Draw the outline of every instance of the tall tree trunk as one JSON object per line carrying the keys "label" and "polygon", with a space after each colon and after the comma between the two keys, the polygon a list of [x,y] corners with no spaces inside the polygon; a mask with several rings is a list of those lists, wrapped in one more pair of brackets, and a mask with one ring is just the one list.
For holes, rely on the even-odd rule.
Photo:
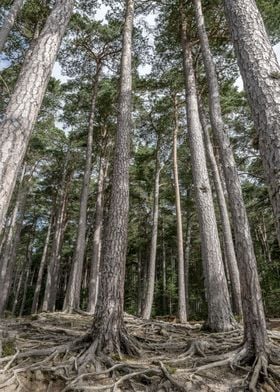
{"label": "tall tree trunk", "polygon": [[88,137],[87,141],[86,158],[80,202],[80,209],[77,238],[74,256],[66,293],[63,310],[71,313],[74,309],[80,309],[80,295],[85,252],[86,244],[87,214],[88,198],[92,166],[93,135],[96,102],[98,90],[98,84],[100,69],[100,67],[97,63],[97,71],[94,80],[90,115],[88,127]]}
{"label": "tall tree trunk", "polygon": [[[162,289],[163,293],[162,294],[162,298],[163,314],[165,315],[167,312],[167,272],[166,253],[166,248],[164,238],[163,236],[162,245]],[[164,228],[162,231],[163,231],[164,234]]]}
{"label": "tall tree trunk", "polygon": [[57,210],[54,224],[55,228],[52,244],[51,254],[47,272],[47,276],[42,309],[44,311],[54,311],[55,309],[58,278],[60,260],[61,254],[61,250],[65,228],[65,221],[66,211],[68,196],[68,190],[71,180],[71,176],[67,175],[69,155],[69,151],[67,154],[61,186],[61,188],[58,195]]}
{"label": "tall tree trunk", "polygon": [[229,0],[224,0],[227,19],[240,70],[253,116],[255,126],[257,130],[259,139],[259,146],[267,182],[275,219],[277,232],[278,241],[280,247],[280,82],[280,67],[267,34],[265,28],[261,15],[257,8],[255,0],[237,0],[233,2]]}
{"label": "tall tree trunk", "polygon": [[181,201],[179,179],[178,171],[177,150],[177,137],[179,129],[178,106],[177,98],[175,95],[174,100],[174,117],[173,140],[173,166],[174,182],[176,205],[176,212],[177,234],[177,240],[178,262],[178,309],[179,319],[181,323],[186,323],[187,321],[186,299],[185,286],[184,259],[183,236],[182,220]]}
{"label": "tall tree trunk", "polygon": [[6,241],[3,247],[3,251],[1,255],[0,264],[1,271],[0,278],[0,288],[1,292],[0,301],[0,315],[3,315],[8,299],[13,275],[14,268],[16,260],[16,255],[18,244],[19,244],[22,225],[26,203],[28,188],[27,182],[25,178],[26,170],[26,165],[24,165],[21,176],[19,184],[17,197],[13,211]]}
{"label": "tall tree trunk", "polygon": [[160,148],[159,135],[156,148],[156,163],[155,172],[154,193],[153,212],[152,235],[150,251],[149,265],[148,274],[148,278],[144,304],[143,308],[142,317],[145,319],[150,319],[152,311],[152,307],[153,303],[155,282],[156,260],[158,231],[159,204],[160,175],[161,170],[160,157]]}
{"label": "tall tree trunk", "polygon": [[25,276],[23,289],[23,293],[21,305],[19,313],[19,317],[22,317],[24,311],[26,300],[29,279],[32,262],[32,240],[31,238],[27,248],[27,257],[25,269]]}
{"label": "tall tree trunk", "polygon": [[17,174],[25,154],[32,131],[38,115],[45,92],[57,54],[64,33],[72,12],[74,0],[57,0],[55,5],[42,31],[35,44],[28,61],[25,61],[21,71],[13,93],[11,97],[0,126],[0,231],[4,224],[7,211],[15,184]]}
{"label": "tall tree trunk", "polygon": [[42,282],[43,275],[46,264],[49,245],[51,233],[52,225],[52,217],[51,217],[48,228],[44,246],[43,253],[41,259],[40,265],[37,278],[32,305],[31,313],[33,314],[37,313],[38,310],[39,298],[41,290]]}
{"label": "tall tree trunk", "polygon": [[231,229],[231,225],[226,200],[224,195],[223,188],[214,152],[208,129],[207,118],[201,105],[199,109],[200,113],[200,118],[204,134],[204,138],[207,157],[209,162],[212,174],[218,202],[221,220],[224,243],[225,258],[225,262],[227,269],[229,272],[229,277],[231,285],[232,299],[232,306],[234,314],[241,316],[242,314],[241,292],[239,272],[235,252],[233,239]]}
{"label": "tall tree trunk", "polygon": [[[225,129],[222,117],[221,110],[218,82],[214,64],[209,45],[201,8],[201,4],[199,0],[195,0],[197,22],[209,90],[210,114],[212,128],[219,144],[220,154],[226,181],[235,237],[237,261],[240,275],[245,339],[249,355],[253,355],[256,350],[265,351],[267,340],[266,326],[256,261],[248,220],[237,170],[231,146],[227,135]],[[239,1],[230,2],[230,8],[234,9],[236,8],[244,10],[244,5],[248,1]],[[238,22],[244,17],[241,13],[238,18]],[[280,193],[278,176],[278,192]],[[255,36],[252,42],[255,41]]]}
{"label": "tall tree trunk", "polygon": [[202,247],[202,254],[207,297],[208,309],[208,318],[207,323],[210,330],[217,331],[226,331],[231,329],[233,324],[233,319],[231,311],[229,295],[223,263],[213,202],[211,188],[208,176],[202,131],[199,116],[195,76],[193,66],[191,47],[188,37],[183,1],[181,1],[181,9],[182,25],[181,27],[182,37],[183,60],[186,89],[186,97],[188,124],[188,130],[191,153],[192,168],[196,199],[200,228]]}
{"label": "tall tree trunk", "polygon": [[10,32],[13,27],[18,14],[22,7],[25,0],[14,0],[14,1],[7,15],[4,19],[3,24],[0,29],[0,53],[3,51],[4,45]]}
{"label": "tall tree trunk", "polygon": [[124,285],[125,275],[125,266],[127,247],[127,237],[129,202],[129,163],[130,155],[129,151],[131,124],[132,82],[131,71],[132,49],[132,37],[134,13],[134,0],[126,0],[126,13],[123,31],[123,38],[121,68],[120,87],[118,110],[117,132],[116,136],[112,183],[111,195],[107,222],[105,230],[102,250],[101,273],[95,316],[91,332],[93,343],[90,349],[91,354],[98,352],[116,353],[125,352],[129,354],[135,353],[134,347],[129,343],[123,320]]}
{"label": "tall tree trunk", "polygon": [[104,214],[104,201],[105,183],[109,166],[109,161],[105,158],[101,158],[100,163],[98,183],[97,198],[96,204],[95,217],[93,239],[93,244],[91,261],[90,266],[89,293],[88,307],[87,309],[89,313],[94,314],[98,292],[99,280],[99,274],[101,253],[102,237],[102,230]]}
{"label": "tall tree trunk", "polygon": [[23,269],[20,273],[19,279],[17,284],[16,289],[13,305],[12,310],[12,315],[15,315],[16,313],[17,306],[19,301],[19,295],[21,288],[22,281],[24,273]]}
{"label": "tall tree trunk", "polygon": [[137,306],[137,315],[139,316],[141,315],[142,307],[142,288],[143,284],[142,279],[142,254],[141,247],[138,251],[137,264]]}
{"label": "tall tree trunk", "polygon": [[188,221],[186,235],[185,249],[184,260],[184,265],[185,285],[185,297],[187,314],[189,314],[189,276],[190,262],[191,244],[192,226],[193,224],[190,217]]}

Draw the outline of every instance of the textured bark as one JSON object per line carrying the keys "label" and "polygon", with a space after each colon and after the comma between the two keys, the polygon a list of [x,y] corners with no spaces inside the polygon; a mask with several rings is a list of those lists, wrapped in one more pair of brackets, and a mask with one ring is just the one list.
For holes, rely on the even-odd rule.
{"label": "textured bark", "polygon": [[127,237],[129,202],[129,173],[131,117],[131,103],[132,80],[131,76],[132,38],[134,11],[134,0],[126,0],[126,13],[123,31],[123,38],[121,68],[120,87],[118,109],[117,132],[116,137],[112,181],[112,186],[107,223],[105,229],[102,254],[100,283],[99,288],[95,316],[92,328],[92,337],[93,341],[92,350],[99,352],[116,353],[120,354],[120,351],[129,352],[129,348],[126,343],[123,317],[123,313],[125,266],[127,246]]}
{"label": "textured bark", "polygon": [[[249,348],[254,354],[256,350],[264,351],[267,340],[266,327],[260,286],[258,276],[257,267],[251,234],[240,183],[232,149],[230,145],[229,139],[225,130],[222,118],[218,82],[216,73],[205,29],[200,0],[195,0],[197,21],[198,28],[209,90],[210,115],[211,123],[216,138],[219,145],[220,155],[225,176],[229,200],[229,205],[232,217],[235,240],[237,260],[240,276],[245,335],[245,341]],[[242,8],[242,13],[239,14],[238,21],[243,20],[244,5],[249,1],[239,1],[231,2],[228,8],[237,9]],[[257,29],[255,29],[250,44],[256,41],[255,36]],[[279,191],[279,176],[278,178],[278,193]],[[241,45],[243,46],[245,42],[243,39]]]}
{"label": "textured bark", "polygon": [[210,330],[217,331],[224,331],[232,329],[232,315],[228,290],[223,263],[213,202],[211,189],[208,176],[202,131],[199,116],[195,76],[193,67],[191,47],[187,34],[187,27],[184,12],[183,2],[181,2],[182,30],[182,43],[184,72],[186,87],[186,95],[188,126],[188,130],[190,146],[193,178],[200,229],[202,246],[202,254],[207,298],[208,308],[208,318],[207,323]]}
{"label": "textured bark", "polygon": [[178,104],[176,96],[174,98],[174,118],[173,141],[173,164],[174,186],[175,190],[176,210],[177,236],[178,265],[178,311],[179,319],[181,323],[186,323],[187,321],[186,299],[185,286],[184,255],[183,240],[182,214],[181,207],[181,201],[179,179],[178,171],[177,150],[177,137],[179,129],[178,108]]}
{"label": "textured bark", "polygon": [[153,301],[154,293],[155,282],[156,260],[157,245],[158,231],[159,203],[160,176],[161,169],[160,158],[159,156],[160,152],[159,142],[159,138],[158,138],[156,150],[156,161],[155,176],[154,191],[153,212],[152,235],[151,243],[150,252],[147,287],[146,286],[145,298],[142,315],[143,319],[148,319],[151,317]]}
{"label": "textured bark", "polygon": [[226,269],[229,273],[229,278],[232,296],[232,306],[234,314],[241,316],[242,314],[241,293],[239,273],[232,234],[231,227],[227,204],[224,194],[223,188],[214,152],[208,129],[207,119],[202,107],[200,107],[200,116],[203,132],[207,157],[211,170],[219,207],[223,235],[224,245],[225,261]]}
{"label": "textured bark", "polygon": [[0,52],[2,52],[3,51],[4,45],[10,32],[13,27],[18,14],[21,9],[23,5],[25,0],[14,0],[14,1],[7,15],[4,19],[3,24],[0,29]]}
{"label": "textured bark", "polygon": [[109,161],[105,158],[101,158],[100,163],[99,175],[98,182],[98,189],[96,205],[95,216],[94,230],[93,237],[93,244],[91,261],[90,268],[89,291],[88,310],[92,315],[95,311],[95,309],[98,292],[99,280],[99,273],[101,253],[102,239],[102,230],[104,214],[104,202],[105,182],[109,166]]}
{"label": "textured bark", "polygon": [[50,239],[52,226],[52,219],[50,219],[50,220],[45,241],[43,252],[41,259],[40,265],[37,278],[34,294],[32,305],[31,313],[33,314],[37,313],[38,310],[39,298],[41,290],[43,274],[45,269],[47,258],[47,254],[49,246]]}
{"label": "textured bark", "polygon": [[63,241],[66,220],[65,218],[66,214],[66,210],[68,198],[68,192],[71,179],[72,176],[67,173],[68,167],[69,154],[68,152],[66,159],[63,176],[60,189],[57,198],[58,198],[57,205],[57,211],[55,219],[55,229],[53,238],[52,245],[50,260],[48,266],[46,283],[43,302],[42,309],[44,311],[55,311],[57,289],[58,281],[59,268],[61,253],[61,249]]}
{"label": "textured bark", "polygon": [[15,204],[11,218],[10,225],[8,230],[8,234],[3,249],[0,260],[1,275],[0,276],[0,289],[1,293],[0,300],[0,315],[3,315],[8,299],[16,260],[16,256],[17,248],[19,243],[26,202],[27,195],[28,189],[28,183],[25,178],[26,170],[26,165],[24,165],[19,183],[17,198]]}
{"label": "textured bark", "polygon": [[238,61],[239,68],[243,79],[245,91],[246,91],[253,116],[254,123],[258,133],[259,141],[259,146],[272,205],[276,224],[278,241],[280,247],[280,82],[280,67],[266,32],[262,18],[258,10],[254,0],[237,0],[233,2],[229,0],[224,0],[226,13],[227,18],[231,35]]}
{"label": "textured bark", "polygon": [[71,15],[74,1],[72,0],[57,0],[53,10],[47,20],[45,25],[36,42],[32,51],[29,55],[28,61],[25,61],[21,71],[13,93],[5,112],[3,120],[0,126],[0,231],[4,224],[7,211],[15,184],[17,174],[26,151],[33,127],[37,118],[38,114],[57,53],[68,22]]}
{"label": "textured bark", "polygon": [[82,279],[82,275],[86,243],[87,215],[87,211],[89,190],[92,166],[93,135],[94,127],[95,111],[98,88],[98,84],[100,68],[97,64],[97,69],[93,85],[91,108],[88,127],[88,132],[85,167],[80,201],[80,209],[77,238],[74,256],[66,293],[63,309],[67,312],[71,312],[75,309],[80,309],[80,295]]}

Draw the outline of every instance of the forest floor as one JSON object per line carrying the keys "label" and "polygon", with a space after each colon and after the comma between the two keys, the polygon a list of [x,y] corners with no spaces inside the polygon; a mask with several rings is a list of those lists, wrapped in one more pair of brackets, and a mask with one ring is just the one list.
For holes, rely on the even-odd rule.
{"label": "forest floor", "polygon": [[[120,391],[147,391],[162,392],[167,391],[218,392],[247,390],[249,379],[251,375],[251,367],[240,367],[232,369],[229,365],[228,358],[242,343],[242,328],[226,333],[211,333],[201,330],[201,323],[184,325],[160,320],[146,321],[126,314],[125,321],[129,333],[137,338],[142,348],[140,358],[112,358],[112,367],[108,369],[92,369],[89,364],[81,373],[77,360],[78,353],[59,349],[69,343],[84,335],[92,323],[92,316],[78,314],[43,313],[35,316],[14,319],[10,318],[0,320],[1,347],[2,355],[0,359],[0,391],[11,392],[15,391],[42,392],[93,391],[115,392]],[[272,366],[271,370],[273,377],[263,381],[258,390],[265,392],[280,391],[280,367]],[[269,323],[269,335],[274,344],[280,346],[280,320],[274,320]]]}

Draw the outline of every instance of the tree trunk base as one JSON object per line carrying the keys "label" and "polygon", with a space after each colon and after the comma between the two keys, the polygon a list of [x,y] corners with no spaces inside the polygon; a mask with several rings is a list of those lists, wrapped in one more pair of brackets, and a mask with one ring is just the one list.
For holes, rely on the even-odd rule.
{"label": "tree trunk base", "polygon": [[245,343],[243,347],[237,353],[234,357],[230,364],[233,367],[237,367],[241,365],[247,365],[247,364],[251,365],[251,369],[249,375],[248,373],[248,378],[250,378],[248,389],[252,392],[257,392],[257,386],[260,381],[267,381],[269,377],[268,376],[268,366],[270,361],[270,357],[269,353],[271,352],[269,345],[267,351],[263,351],[256,353],[250,346]]}
{"label": "tree trunk base", "polygon": [[91,338],[90,336],[91,342],[88,348],[80,358],[78,363],[83,367],[87,366],[90,363],[96,362],[99,357],[104,364],[104,357],[106,363],[110,362],[109,359],[110,358],[121,360],[123,356],[136,357],[140,356],[139,346],[136,340],[128,334],[127,330],[123,327],[120,332],[108,334],[95,332]]}

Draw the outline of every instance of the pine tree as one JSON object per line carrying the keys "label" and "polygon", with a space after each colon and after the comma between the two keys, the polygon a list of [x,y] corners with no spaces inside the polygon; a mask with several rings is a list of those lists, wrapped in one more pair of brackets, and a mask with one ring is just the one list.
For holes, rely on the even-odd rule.
{"label": "pine tree", "polygon": [[4,118],[0,126],[0,142],[1,146],[0,153],[0,230],[4,227],[6,213],[9,205],[19,169],[25,154],[32,131],[37,118],[50,76],[55,59],[64,33],[72,12],[74,2],[71,0],[57,0],[57,1],[50,15],[33,48],[27,53],[27,57],[22,68],[14,90],[4,114]]}

